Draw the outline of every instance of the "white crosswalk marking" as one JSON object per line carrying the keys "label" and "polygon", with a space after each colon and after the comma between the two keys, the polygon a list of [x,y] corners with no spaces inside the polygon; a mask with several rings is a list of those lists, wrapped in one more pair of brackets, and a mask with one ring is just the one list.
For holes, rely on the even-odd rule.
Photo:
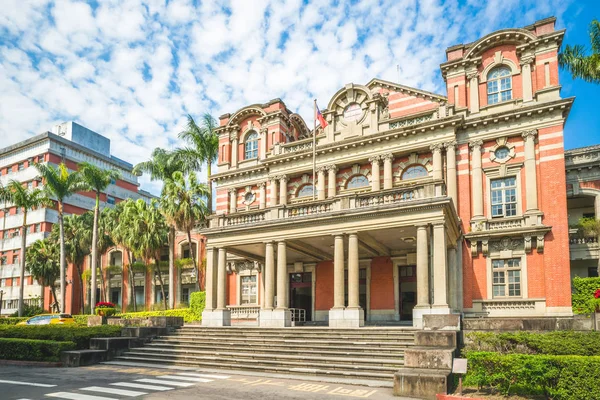
{"label": "white crosswalk marking", "polygon": [[181,382],[175,382],[170,380],[158,379],[153,379],[143,378],[145,379],[140,379],[136,380],[136,382],[147,383],[163,385],[167,385],[181,387],[189,387],[194,385],[193,383]]}
{"label": "white crosswalk marking", "polygon": [[87,391],[100,392],[108,394],[113,394],[130,397],[134,397],[144,395],[148,393],[144,392],[136,391],[105,387],[92,386],[90,387],[82,388],[79,390]]}
{"label": "white crosswalk marking", "polygon": [[159,378],[164,378],[173,379],[192,382],[205,383],[211,382],[214,380],[202,378],[186,376],[172,375],[160,375]]}
{"label": "white crosswalk marking", "polygon": [[214,379],[228,379],[231,377],[229,376],[220,375],[216,375],[197,373],[177,373],[176,375],[188,376],[192,376],[196,377]]}
{"label": "white crosswalk marking", "polygon": [[55,387],[58,385],[52,384],[47,384],[35,383],[18,381],[4,380],[0,380],[0,383],[29,386],[42,387]]}
{"label": "white crosswalk marking", "polygon": [[118,400],[118,399],[106,397],[88,395],[79,393],[59,392],[47,394],[45,396],[58,398],[70,400]]}
{"label": "white crosswalk marking", "polygon": [[129,388],[131,388],[149,390],[164,391],[170,390],[174,389],[171,387],[152,385],[146,384],[142,384],[130,382],[119,382],[115,383],[111,383],[111,385]]}

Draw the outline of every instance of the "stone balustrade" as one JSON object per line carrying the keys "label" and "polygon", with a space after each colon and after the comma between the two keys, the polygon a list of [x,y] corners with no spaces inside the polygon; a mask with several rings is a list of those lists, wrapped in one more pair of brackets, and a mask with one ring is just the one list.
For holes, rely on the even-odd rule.
{"label": "stone balustrade", "polygon": [[261,306],[257,305],[240,305],[238,306],[227,306],[227,308],[231,313],[231,319],[257,319],[259,315]]}

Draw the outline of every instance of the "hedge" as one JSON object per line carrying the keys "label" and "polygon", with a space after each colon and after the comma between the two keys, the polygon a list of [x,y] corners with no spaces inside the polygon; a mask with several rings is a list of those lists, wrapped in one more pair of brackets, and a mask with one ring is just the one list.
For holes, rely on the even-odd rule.
{"label": "hedge", "polygon": [[30,317],[6,317],[4,318],[0,318],[0,325],[15,325],[18,323],[28,319]]}
{"label": "hedge", "polygon": [[471,352],[495,352],[503,354],[517,353],[526,354],[567,355],[594,356],[600,356],[600,332],[555,331],[542,333],[534,332],[510,332],[504,333],[482,332],[472,332],[467,334],[467,342],[462,352],[467,355]]}
{"label": "hedge", "polygon": [[73,317],[77,326],[83,326],[87,327],[88,325],[88,318],[92,315],[73,315]]}
{"label": "hedge", "polygon": [[517,354],[500,354],[488,352],[470,352],[468,356],[468,372],[464,381],[465,386],[490,387],[496,389],[506,395],[513,393],[524,395],[538,395],[542,394],[555,400],[577,400],[600,399],[600,356],[587,357],[577,356],[531,355]]}
{"label": "hedge", "polygon": [[82,327],[74,325],[28,325],[20,326],[0,325],[0,337],[7,338],[14,338],[55,341],[67,341],[74,342],[76,349],[89,349],[90,338],[101,337],[116,337],[121,336],[121,327],[117,326],[107,325],[92,327]]}
{"label": "hedge", "polygon": [[68,341],[34,340],[30,339],[8,338],[0,338],[0,358],[7,360],[45,361],[59,361],[61,352],[76,349],[75,343]]}
{"label": "hedge", "polygon": [[203,312],[205,305],[205,292],[193,292],[190,296],[190,307],[186,308],[169,310],[154,311],[136,312],[132,312],[117,314],[115,315],[124,319],[140,318],[160,316],[168,316],[183,317],[186,323],[201,321]]}
{"label": "hedge", "polygon": [[586,314],[593,313],[600,304],[600,299],[596,299],[594,296],[594,292],[598,289],[600,289],[600,277],[585,278],[575,277],[572,282],[574,290],[572,294],[572,306],[574,314]]}

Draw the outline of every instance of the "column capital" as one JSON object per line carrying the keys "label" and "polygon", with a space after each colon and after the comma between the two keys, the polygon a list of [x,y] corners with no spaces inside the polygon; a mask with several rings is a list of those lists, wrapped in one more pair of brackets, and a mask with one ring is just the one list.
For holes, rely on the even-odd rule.
{"label": "column capital", "polygon": [[450,149],[455,149],[457,145],[457,141],[455,140],[450,140],[452,141],[445,142],[443,145],[447,150]]}
{"label": "column capital", "polygon": [[262,242],[265,244],[268,245],[273,245],[275,241],[276,240],[267,240]]}
{"label": "column capital", "polygon": [[393,160],[394,158],[393,154],[391,153],[386,153],[381,155],[380,154],[380,159],[384,161],[389,160]]}
{"label": "column capital", "polygon": [[339,237],[343,238],[344,234],[345,233],[338,233],[334,234],[331,234],[331,236],[335,238]]}
{"label": "column capital", "polygon": [[261,181],[263,182],[260,182],[256,185],[260,188],[262,188],[266,187],[267,182],[265,181]]}
{"label": "column capital", "polygon": [[228,191],[229,194],[237,194],[237,189],[235,188],[229,188]]}
{"label": "column capital", "polygon": [[469,142],[469,147],[473,149],[479,149],[483,146],[483,142],[481,139],[477,139]]}
{"label": "column capital", "polygon": [[427,223],[417,223],[419,224],[415,224],[415,227],[418,229],[416,230],[423,229],[428,229],[426,228],[430,225]]}
{"label": "column capital", "polygon": [[267,127],[264,127],[260,128],[259,132],[261,135],[269,133],[268,132],[268,131]]}
{"label": "column capital", "polygon": [[477,70],[473,70],[471,71],[467,71],[466,75],[468,80],[472,80],[473,78],[477,78],[478,76],[478,72]]}
{"label": "column capital", "polygon": [[381,156],[379,155],[375,155],[377,156],[373,156],[368,159],[369,162],[374,163],[379,163],[379,162],[381,158]]}
{"label": "column capital", "polygon": [[268,180],[274,182],[272,181],[277,181],[279,178],[279,176],[277,175],[269,175],[268,178]]}
{"label": "column capital", "polygon": [[430,224],[434,227],[432,228],[445,228],[446,226],[446,222],[444,221],[439,221],[437,222],[433,222]]}
{"label": "column capital", "polygon": [[430,146],[430,150],[434,152],[441,152],[442,148],[443,150],[444,144],[442,143],[436,143],[431,145]]}
{"label": "column capital", "polygon": [[316,168],[316,172],[319,173],[325,173],[326,169],[327,171],[327,166],[319,166]]}
{"label": "column capital", "polygon": [[230,130],[229,137],[230,141],[238,141],[238,130],[232,130],[231,132]]}
{"label": "column capital", "polygon": [[535,139],[535,137],[538,133],[537,129],[531,129],[533,130],[529,130],[522,132],[521,136],[527,141],[529,139]]}
{"label": "column capital", "polygon": [[519,62],[521,66],[529,65],[534,62],[535,56],[533,55],[528,55],[526,56],[522,56],[519,61]]}
{"label": "column capital", "polygon": [[275,242],[277,242],[279,244],[286,244],[286,239],[276,239]]}
{"label": "column capital", "polygon": [[328,171],[332,171],[337,172],[338,168],[335,164],[328,164],[330,165],[326,165],[325,167],[327,170]]}
{"label": "column capital", "polygon": [[288,178],[287,175],[281,175],[276,178],[282,182],[287,182]]}

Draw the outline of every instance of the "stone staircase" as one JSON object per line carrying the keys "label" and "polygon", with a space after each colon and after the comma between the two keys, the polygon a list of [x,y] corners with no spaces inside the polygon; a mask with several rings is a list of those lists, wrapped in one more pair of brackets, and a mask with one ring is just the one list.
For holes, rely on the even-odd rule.
{"label": "stone staircase", "polygon": [[142,347],[133,348],[121,356],[114,358],[118,362],[131,362],[147,364],[174,365],[207,369],[217,369],[253,373],[290,374],[326,380],[377,381],[383,386],[391,385],[394,373],[404,365],[404,350],[414,345],[414,330],[409,328],[389,327],[371,327],[356,329],[333,329],[325,327],[301,327],[273,329],[242,327],[210,328],[192,325],[183,327],[166,336],[161,336]]}

